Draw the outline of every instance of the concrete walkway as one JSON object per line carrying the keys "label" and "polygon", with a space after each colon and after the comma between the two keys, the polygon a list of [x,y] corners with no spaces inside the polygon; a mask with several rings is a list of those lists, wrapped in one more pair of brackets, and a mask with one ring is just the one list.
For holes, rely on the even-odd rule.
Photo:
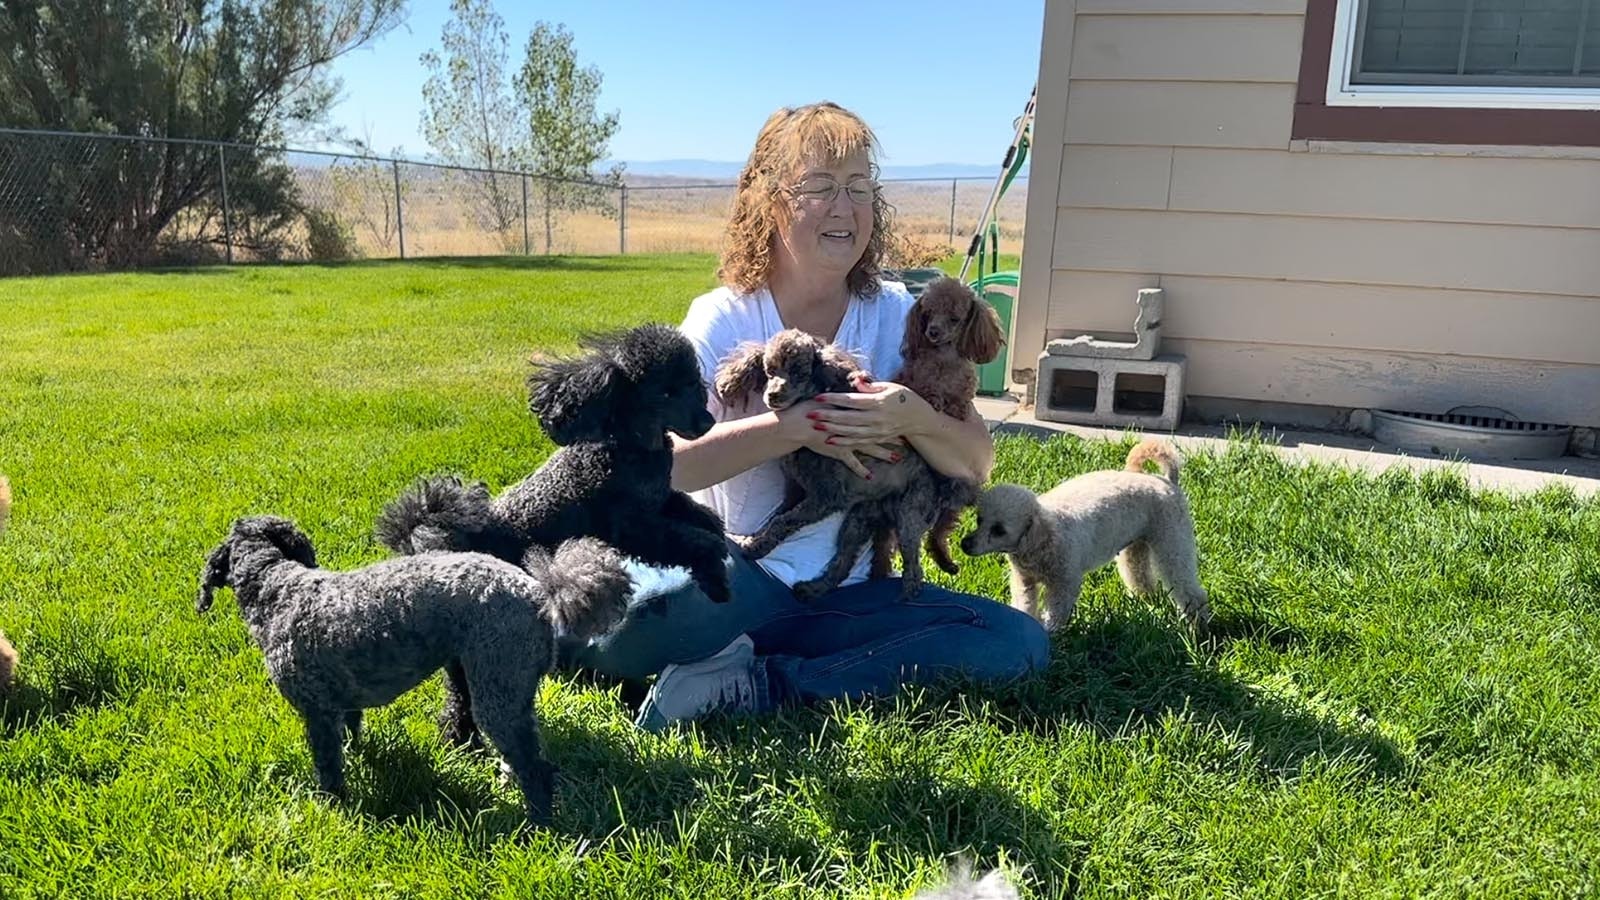
{"label": "concrete walkway", "polygon": [[[1533,491],[1550,484],[1567,484],[1580,498],[1600,494],[1600,460],[1568,456],[1549,460],[1513,460],[1465,463],[1388,446],[1358,435],[1273,429],[1263,426],[1261,438],[1290,459],[1314,460],[1376,473],[1396,465],[1418,470],[1460,466],[1470,485],[1511,493]],[[1022,409],[1015,396],[977,398],[977,407],[994,433],[1024,433],[1044,437],[1066,432],[1087,439],[1119,440],[1124,432],[1118,429],[1044,422],[1034,418],[1030,409]],[[1227,430],[1221,426],[1185,425],[1169,437],[1180,449],[1221,448],[1227,443]]]}

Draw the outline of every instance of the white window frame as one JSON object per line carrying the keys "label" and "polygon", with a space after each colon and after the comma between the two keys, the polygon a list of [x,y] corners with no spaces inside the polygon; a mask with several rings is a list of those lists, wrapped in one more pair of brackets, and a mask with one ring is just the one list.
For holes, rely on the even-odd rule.
{"label": "white window frame", "polygon": [[1369,84],[1351,84],[1360,0],[1337,0],[1326,97],[1327,106],[1595,110],[1600,109],[1600,88],[1513,87]]}

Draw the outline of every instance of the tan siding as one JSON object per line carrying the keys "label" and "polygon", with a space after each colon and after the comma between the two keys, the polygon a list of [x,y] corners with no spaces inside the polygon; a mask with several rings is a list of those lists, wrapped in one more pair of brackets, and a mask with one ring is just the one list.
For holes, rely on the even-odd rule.
{"label": "tan siding", "polygon": [[1189,395],[1356,408],[1384,408],[1423,412],[1442,412],[1463,405],[1501,407],[1524,419],[1587,426],[1600,426],[1600,367],[1448,356],[1210,341],[1173,340],[1170,349],[1190,358],[1185,388]]}
{"label": "tan siding", "polygon": [[1221,151],[1181,148],[1174,151],[1171,178],[1171,209],[1293,215],[1362,217],[1439,222],[1488,223],[1600,228],[1600,160],[1581,160],[1375,156],[1228,150]]}
{"label": "tan siding", "polygon": [[1501,406],[1524,418],[1600,427],[1600,159],[1562,159],[1557,147],[1538,160],[1475,147],[1439,155],[1392,155],[1389,148],[1338,147],[1343,152],[1291,152],[1289,135],[1306,0],[1049,0],[1046,14],[1022,288],[1010,351],[1013,369],[1031,369],[1047,335],[1130,331],[1139,287],[1161,286],[1168,290],[1167,349],[1188,354],[1191,395],[1267,402],[1442,412],[1458,405]]}
{"label": "tan siding", "polygon": [[1600,298],[1379,287],[1359,285],[1069,271],[1054,272],[1055,303],[1046,324],[1049,332],[1130,331],[1138,288],[1160,286],[1166,290],[1165,333],[1173,338],[1376,350],[1406,353],[1441,353],[1600,366]]}
{"label": "tan siding", "polygon": [[[1307,0],[1078,0],[1077,6],[1079,13],[1140,15],[1154,13],[1204,14],[1304,14]],[[1047,15],[1059,14],[1055,0],[1047,0]]]}
{"label": "tan siding", "polygon": [[1227,214],[1061,209],[1055,231],[1055,267],[1100,270],[1449,288],[1519,293],[1592,294],[1600,278],[1600,233],[1585,230],[1449,224],[1418,225],[1389,221],[1277,217]]}
{"label": "tan siding", "polygon": [[1288,148],[1295,86],[1271,84],[1098,81],[1073,81],[1066,113],[1065,141],[1069,143],[1132,145],[1261,148]]}
{"label": "tan siding", "polygon": [[1167,204],[1168,179],[1173,151],[1169,148],[1070,146],[1065,148],[1061,172],[1059,204],[1064,206],[1103,207],[1127,209],[1164,209]]}
{"label": "tan siding", "polygon": [[1299,16],[1126,16],[1079,16],[1075,31],[1071,72],[1073,79],[1103,79],[1260,82],[1294,84],[1298,76],[1303,19]]}
{"label": "tan siding", "polygon": [[[1065,146],[1065,117],[1069,102],[1069,69],[1077,0],[1053,0],[1047,4],[1043,24],[1029,177],[1031,185],[1059,185]],[[1008,339],[1008,361],[1013,370],[1030,368],[1043,344],[1044,320],[1050,305],[1049,289],[1057,206],[1057,191],[1051,187],[1027,191],[1025,221],[1029,224],[1022,251],[1018,300]]]}

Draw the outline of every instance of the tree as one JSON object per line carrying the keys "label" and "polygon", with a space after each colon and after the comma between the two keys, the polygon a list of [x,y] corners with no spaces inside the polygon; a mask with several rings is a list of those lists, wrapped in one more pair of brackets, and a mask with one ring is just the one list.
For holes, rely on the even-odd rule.
{"label": "tree", "polygon": [[620,164],[598,177],[591,169],[605,157],[607,144],[619,125],[619,115],[615,111],[601,116],[596,114],[596,103],[603,75],[595,67],[579,68],[570,33],[562,26],[551,27],[542,21],[537,23],[527,42],[525,62],[517,78],[517,89],[528,113],[530,136],[529,159],[534,171],[544,176],[545,250],[551,252],[555,211],[604,204],[608,189],[580,183],[596,179],[609,186],[621,185],[623,168]]}
{"label": "tree", "polygon": [[[431,73],[423,87],[424,110],[421,117],[422,132],[438,157],[453,165],[484,170],[524,170],[528,164],[526,114],[508,81],[509,43],[502,18],[487,0],[451,0],[452,18],[444,25],[441,38],[444,56],[431,50],[421,55],[421,62]],[[465,173],[477,199],[478,215],[483,225],[504,235],[521,217],[521,176],[508,176],[496,171],[474,171]]]}
{"label": "tree", "polygon": [[[249,144],[275,144],[324,124],[339,84],[328,72],[328,63],[386,33],[404,18],[404,0],[7,0],[0,4],[0,125],[161,138],[193,138]],[[207,205],[216,203],[222,178],[215,147],[155,142],[88,142],[32,138],[0,141],[0,170],[28,173],[20,192],[0,197],[0,245],[14,241],[32,266],[137,265],[152,256],[163,231],[182,213],[221,220]],[[229,150],[226,162],[235,233],[247,241],[278,241],[301,213],[287,166],[270,154]]]}

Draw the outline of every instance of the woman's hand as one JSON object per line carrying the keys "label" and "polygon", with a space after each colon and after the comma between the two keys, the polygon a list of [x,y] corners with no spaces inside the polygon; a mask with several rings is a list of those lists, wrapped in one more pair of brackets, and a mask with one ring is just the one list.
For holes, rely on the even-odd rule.
{"label": "woman's hand", "polygon": [[893,382],[860,380],[855,382],[856,392],[823,394],[816,398],[819,407],[807,413],[817,429],[834,438],[834,444],[849,446],[858,443],[898,442],[923,430],[931,418],[932,408],[917,394],[905,386]]}
{"label": "woman's hand", "polygon": [[[777,413],[778,418],[792,441],[821,455],[838,460],[862,477],[870,478],[871,474],[858,454],[896,463],[906,451],[905,443],[896,436],[848,436],[830,431],[817,416],[828,407],[823,403],[812,400],[796,404]],[[851,396],[836,394],[824,396]]]}

